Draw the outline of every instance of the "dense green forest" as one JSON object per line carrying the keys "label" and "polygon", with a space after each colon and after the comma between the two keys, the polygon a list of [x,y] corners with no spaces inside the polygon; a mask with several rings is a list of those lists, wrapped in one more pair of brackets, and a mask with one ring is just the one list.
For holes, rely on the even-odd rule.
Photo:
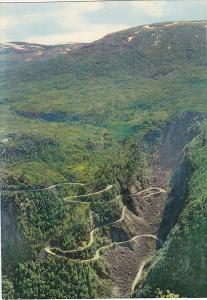
{"label": "dense green forest", "polygon": [[[3,295],[5,299],[89,298],[126,296],[155,297],[178,295],[185,297],[206,297],[207,239],[206,235],[207,209],[206,205],[207,127],[205,122],[207,110],[206,99],[207,86],[205,30],[205,21],[193,22],[163,23],[134,28],[108,35],[102,39],[93,43],[80,45],[69,53],[33,60],[19,64],[6,63],[0,74],[1,89],[0,104],[1,125],[0,142],[1,164],[2,249]],[[120,277],[127,273],[126,268],[119,272],[113,267],[119,254],[134,253],[142,260],[138,263],[128,263],[132,281],[146,259],[150,260],[132,294],[129,285],[123,293]],[[139,235],[150,235],[160,245],[139,241],[134,244],[128,241]],[[160,188],[161,192],[149,192],[149,187]],[[117,243],[126,242],[121,248]],[[144,251],[147,256],[142,258]]]}
{"label": "dense green forest", "polygon": [[[19,265],[15,272],[15,277],[12,285],[8,278],[2,278],[5,282],[4,286],[5,292],[5,298],[11,299],[15,295],[15,298],[28,298],[32,299],[39,298],[44,299],[51,298],[55,299],[68,298],[95,298],[102,295],[110,296],[109,290],[110,284],[105,278],[107,275],[104,265],[99,264],[94,266],[79,264],[72,264],[66,261],[59,261],[58,265],[55,259],[50,257],[49,259],[39,262],[30,261]],[[93,266],[97,271],[97,273],[92,269]],[[14,294],[15,288],[17,292]]]}

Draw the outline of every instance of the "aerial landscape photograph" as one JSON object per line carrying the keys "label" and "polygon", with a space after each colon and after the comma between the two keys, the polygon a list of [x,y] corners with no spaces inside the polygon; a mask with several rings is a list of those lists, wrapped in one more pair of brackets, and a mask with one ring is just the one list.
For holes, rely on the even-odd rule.
{"label": "aerial landscape photograph", "polygon": [[86,1],[10,2],[0,2],[0,159],[1,237],[1,299],[75,299],[132,298],[207,298],[207,2],[202,0]]}

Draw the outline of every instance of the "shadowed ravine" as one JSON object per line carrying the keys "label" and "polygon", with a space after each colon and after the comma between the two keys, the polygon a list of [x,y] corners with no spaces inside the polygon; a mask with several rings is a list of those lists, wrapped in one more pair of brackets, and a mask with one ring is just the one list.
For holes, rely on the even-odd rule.
{"label": "shadowed ravine", "polygon": [[[154,245],[142,242],[138,245],[134,245],[133,249],[119,246],[117,249],[112,249],[106,252],[104,256],[109,264],[109,268],[117,287],[115,291],[115,297],[128,297],[130,290],[130,285],[133,281],[135,286],[142,278],[143,271],[145,267],[150,265],[149,260],[154,254],[156,249],[163,245],[158,240],[165,240],[171,229],[176,223],[185,204],[185,197],[187,192],[185,182],[187,182],[190,171],[184,162],[186,149],[188,144],[199,132],[199,124],[204,118],[206,114],[194,113],[185,113],[177,119],[175,118],[167,123],[159,132],[158,139],[153,136],[153,132],[147,134],[146,140],[150,154],[149,165],[152,172],[152,176],[150,180],[150,185],[160,187],[157,191],[149,188],[153,193],[145,196],[145,189],[136,195],[137,186],[136,181],[130,188],[131,197],[127,198],[126,202],[131,212],[131,216],[136,215],[140,221],[129,222],[129,226],[134,235],[139,234],[146,234],[146,229],[143,225],[143,220],[146,225],[147,232],[157,237]],[[153,201],[153,197],[156,197],[156,201]]]}
{"label": "shadowed ravine", "polygon": [[[162,226],[169,232],[170,229],[178,217],[182,207],[178,210],[176,216],[172,212],[172,217],[175,221],[168,221],[170,225],[166,226],[165,221],[159,221],[165,216],[166,208],[164,210],[166,199],[173,197],[175,188],[169,189],[170,178],[176,169],[176,174],[183,173],[178,170],[183,168],[181,162],[183,158],[183,147],[185,148],[187,143],[196,135],[195,132],[188,132],[185,142],[177,151],[177,142],[174,136],[176,132],[177,128],[173,128],[169,131],[173,138],[165,134],[165,128],[162,143],[158,145],[160,155],[159,162],[152,159],[151,166],[154,176],[152,180],[152,186],[146,188],[140,191],[133,185],[128,193],[121,196],[131,198],[132,204],[136,209],[132,212],[129,204],[123,205],[122,213],[119,219],[95,228],[89,232],[89,239],[86,245],[73,250],[63,250],[59,247],[53,247],[48,244],[45,248],[46,253],[60,259],[66,259],[72,262],[89,263],[104,258],[108,263],[110,272],[118,289],[117,288],[114,296],[124,297],[134,292],[136,286],[141,279],[143,271],[146,266],[150,264],[150,258],[157,247],[161,247],[163,243],[162,241],[163,235],[161,234]],[[111,230],[117,226],[124,229],[126,225],[129,238],[123,240],[113,241],[113,236],[111,236],[112,242],[93,250],[89,257],[84,257],[84,250],[89,250],[96,242],[96,235],[101,229],[106,228]],[[68,205],[71,203],[81,204],[79,203],[99,203],[99,201],[93,201],[91,197],[99,195],[112,189],[114,185],[109,185],[102,190],[96,192],[74,196],[68,196],[64,198]],[[166,139],[169,143],[171,142],[174,149],[174,159],[171,152],[171,157],[170,162],[166,162],[166,156],[171,151],[169,144],[166,144]],[[184,134],[192,120],[188,121],[181,120],[177,126],[179,127],[186,121],[186,126],[181,134]],[[122,202],[122,197],[119,195],[113,199],[106,202],[110,203],[116,201]],[[133,263],[133,267],[131,271],[124,273],[125,265],[130,270]],[[129,251],[133,251],[133,255],[129,255]],[[171,191],[168,196],[166,189]],[[123,263],[121,256],[126,258]],[[48,189],[55,187],[55,185],[47,188]],[[178,186],[181,181],[178,179]],[[156,242],[153,245],[152,241]]]}

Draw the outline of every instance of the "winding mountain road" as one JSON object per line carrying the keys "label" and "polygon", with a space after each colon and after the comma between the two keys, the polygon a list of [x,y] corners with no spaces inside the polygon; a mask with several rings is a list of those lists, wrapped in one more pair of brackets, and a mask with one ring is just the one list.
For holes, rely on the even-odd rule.
{"label": "winding mountain road", "polygon": [[[64,258],[65,259],[76,262],[85,263],[91,262],[97,260],[101,258],[101,253],[109,249],[114,246],[133,242],[138,239],[143,237],[148,238],[152,238],[160,242],[160,245],[164,243],[154,235],[150,234],[145,234],[137,235],[128,240],[119,242],[113,242],[105,246],[103,246],[96,250],[95,254],[93,257],[85,259],[79,258],[75,259],[69,258],[65,255],[79,252],[88,249],[93,244],[95,237],[95,233],[102,228],[108,226],[112,226],[124,220],[125,215],[127,208],[126,206],[123,206],[121,217],[117,220],[113,222],[97,227],[90,232],[89,236],[89,240],[87,245],[78,248],[73,250],[62,250],[58,248],[48,246],[44,248],[45,252],[56,257]],[[86,198],[94,195],[98,195],[113,188],[114,185],[109,185],[104,189],[97,192],[80,195],[69,196],[64,198],[65,201],[69,203],[101,203],[101,201],[86,201],[74,200],[80,198],[78,197]],[[163,188],[155,187],[151,187],[144,190],[138,191],[140,192],[130,194],[130,196],[138,196],[144,193],[151,192],[147,195],[143,196],[143,199],[153,196],[161,194],[167,192]],[[83,186],[86,184],[78,183],[67,182],[63,183],[60,183],[52,185],[48,187],[36,189],[24,190],[5,190],[3,191],[22,192],[32,192],[39,191],[50,190],[58,186],[65,185],[76,185]],[[143,270],[145,266],[149,260],[147,259],[142,262],[140,266],[137,274],[131,285],[131,293],[133,293],[137,284],[141,278]],[[120,199],[121,195],[119,195],[114,199],[107,203],[111,203]],[[60,255],[54,252],[57,251],[62,254]]]}
{"label": "winding mountain road", "polygon": [[[112,226],[118,223],[123,221],[125,216],[125,214],[127,207],[125,206],[123,206],[122,213],[121,217],[117,220],[113,222],[106,224],[102,226],[97,227],[90,232],[90,236],[88,244],[86,245],[73,250],[61,250],[60,248],[54,247],[49,247],[49,246],[45,248],[45,251],[49,253],[50,254],[55,250],[59,250],[58,251],[63,254],[70,253],[76,253],[80,251],[88,249],[92,244],[94,241],[94,236],[96,232],[103,228],[108,226]],[[115,199],[110,202],[117,200]],[[119,197],[118,195],[117,199]],[[49,252],[48,251],[49,248]]]}
{"label": "winding mountain road", "polygon": [[132,283],[131,288],[131,294],[133,293],[137,284],[141,278],[143,270],[147,263],[149,263],[149,259],[145,259],[147,260],[144,260],[141,264],[137,274],[135,278]]}
{"label": "winding mountain road", "polygon": [[30,189],[26,190],[28,189],[16,190],[2,190],[2,192],[7,191],[19,193],[20,192],[34,192],[39,191],[50,190],[58,186],[65,185],[77,185],[82,186],[86,185],[82,183],[66,182],[64,183],[59,183],[46,187],[42,188]]}
{"label": "winding mountain road", "polygon": [[[119,242],[113,242],[105,246],[100,247],[97,251],[96,249],[95,255],[91,258],[83,259],[73,259],[63,255],[59,255],[53,252],[51,248],[46,246],[45,251],[49,254],[57,257],[66,259],[70,261],[84,263],[91,262],[97,260],[101,258],[100,253],[116,245],[120,245],[132,242],[139,238],[145,237],[150,238],[156,239],[157,240],[162,244],[163,242],[154,235],[150,234],[144,234],[142,235],[137,235],[130,239],[125,241]],[[136,277],[136,281],[137,280],[138,274]]]}
{"label": "winding mountain road", "polygon": [[[45,250],[47,253],[56,257],[63,258],[74,262],[85,263],[89,263],[100,259],[103,252],[108,250],[114,246],[122,245],[124,244],[133,242],[140,238],[151,238],[157,240],[162,246],[163,242],[157,236],[150,234],[145,234],[137,235],[126,241],[117,242],[113,242],[105,246],[103,246],[96,250],[95,254],[93,257],[85,259],[79,258],[75,259],[69,258],[64,254],[74,253],[90,248],[94,241],[94,237],[96,232],[100,229],[107,226],[112,226],[124,220],[125,215],[127,207],[123,205],[122,215],[118,220],[93,229],[90,233],[90,238],[88,244],[85,246],[77,248],[79,249],[65,251],[58,248],[54,248],[46,247]],[[138,196],[144,193],[151,192],[147,195],[143,196],[143,200],[149,197],[158,195],[167,192],[162,188],[154,187],[150,187],[150,188],[140,191],[136,193],[132,194]],[[143,260],[135,277],[131,285],[130,290],[130,294],[134,294],[133,293],[136,287],[141,278],[144,268],[149,261],[149,259],[145,259],[147,260]],[[74,196],[66,198],[68,202],[85,203],[90,203],[88,202],[73,200],[68,201],[70,199],[78,198],[78,196]],[[108,185],[104,190],[86,195],[86,196],[95,194],[96,195],[101,193],[112,188],[112,185]],[[57,254],[52,250],[58,250],[62,255]],[[109,202],[112,202],[121,196],[120,195],[113,200]],[[99,202],[101,201],[96,201]]]}
{"label": "winding mountain road", "polygon": [[[81,204],[79,203],[87,204],[94,203],[92,204],[97,203],[95,204],[99,203],[99,204],[103,202],[103,201],[98,200],[100,201],[88,201],[74,200],[68,200],[65,202],[70,203],[77,203]],[[111,200],[107,201],[107,203],[112,203],[116,201],[118,200],[116,199],[120,199],[121,195],[118,195],[116,198]]]}
{"label": "winding mountain road", "polygon": [[[90,232],[90,236],[89,241],[87,245],[73,250],[61,250],[60,248],[47,246],[44,250],[49,254],[60,257],[64,257],[64,254],[76,253],[83,250],[87,249],[91,246],[94,241],[94,236],[97,231],[104,227],[108,226],[112,226],[122,221],[123,221],[127,207],[123,206],[122,214],[120,218],[116,221],[98,227],[94,229]],[[89,262],[89,261],[98,259],[100,256],[100,251],[101,251],[108,248],[106,247],[110,247],[113,245],[119,245],[123,243],[130,242],[131,242],[142,236],[146,237],[150,237],[156,239],[162,244],[162,241],[157,238],[156,236],[150,234],[147,234],[143,235],[138,235],[134,237],[127,241],[121,242],[114,242],[106,246],[100,247],[96,252],[94,257],[89,259],[71,259],[67,257],[64,258],[66,258],[73,261],[84,261]],[[152,193],[143,197],[143,199],[151,196],[160,194],[166,192],[164,189],[156,187],[151,187],[149,188],[132,195],[140,195],[144,193],[144,192],[153,191]],[[86,195],[95,195],[100,194],[105,191],[110,189],[114,186],[112,185],[108,185],[105,189],[95,193],[87,194]],[[77,201],[77,200],[73,201],[70,200],[69,202],[85,203],[85,202],[81,201]],[[79,196],[71,196],[69,197],[64,198],[66,199],[72,198],[76,198]],[[111,202],[115,201],[120,195],[113,199]],[[61,253],[61,255],[59,255],[53,251],[57,251]],[[91,202],[87,202],[86,203],[90,203]],[[82,195],[80,196],[86,196]],[[101,201],[96,201],[99,202]]]}
{"label": "winding mountain road", "polygon": [[[102,193],[111,189],[113,189],[111,188],[115,185],[106,185],[108,186],[104,189],[96,192],[86,194],[80,195],[69,196],[64,198],[65,201],[72,201],[69,199],[76,199],[80,197],[85,198],[92,196],[101,194]],[[83,201],[78,201],[81,202]]]}
{"label": "winding mountain road", "polygon": [[150,195],[143,196],[143,199],[147,198],[151,196],[158,195],[162,193],[165,193],[166,191],[166,190],[161,188],[155,187],[152,187],[148,188],[144,190],[138,191],[140,192],[130,194],[130,195],[137,196],[141,195],[146,192],[154,190],[153,191],[155,190],[156,191],[149,194]]}

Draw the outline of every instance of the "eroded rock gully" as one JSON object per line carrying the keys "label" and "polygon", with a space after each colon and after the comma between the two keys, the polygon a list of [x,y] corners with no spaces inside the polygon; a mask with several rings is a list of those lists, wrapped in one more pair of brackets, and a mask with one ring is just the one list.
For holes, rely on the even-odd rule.
{"label": "eroded rock gully", "polygon": [[[187,181],[192,169],[184,159],[188,143],[197,135],[201,121],[205,118],[205,114],[188,112],[174,118],[165,124],[161,129],[153,131],[147,134],[145,140],[148,146],[150,154],[149,166],[152,176],[147,184],[152,187],[164,188],[166,192],[148,197],[143,197],[143,195],[133,195],[140,190],[140,182],[134,182],[129,188],[130,197],[126,197],[125,201],[127,205],[128,209],[124,223],[122,224],[122,228],[130,236],[149,234],[155,235],[160,239],[164,241],[171,229],[177,221],[184,205],[187,191]],[[144,261],[153,255],[157,247],[160,247],[160,243],[152,238],[143,237],[132,243],[128,243],[118,246],[104,254],[105,259],[108,264],[111,276],[115,284],[112,297],[126,297],[130,295],[132,283]],[[148,185],[141,188],[146,189]]]}

